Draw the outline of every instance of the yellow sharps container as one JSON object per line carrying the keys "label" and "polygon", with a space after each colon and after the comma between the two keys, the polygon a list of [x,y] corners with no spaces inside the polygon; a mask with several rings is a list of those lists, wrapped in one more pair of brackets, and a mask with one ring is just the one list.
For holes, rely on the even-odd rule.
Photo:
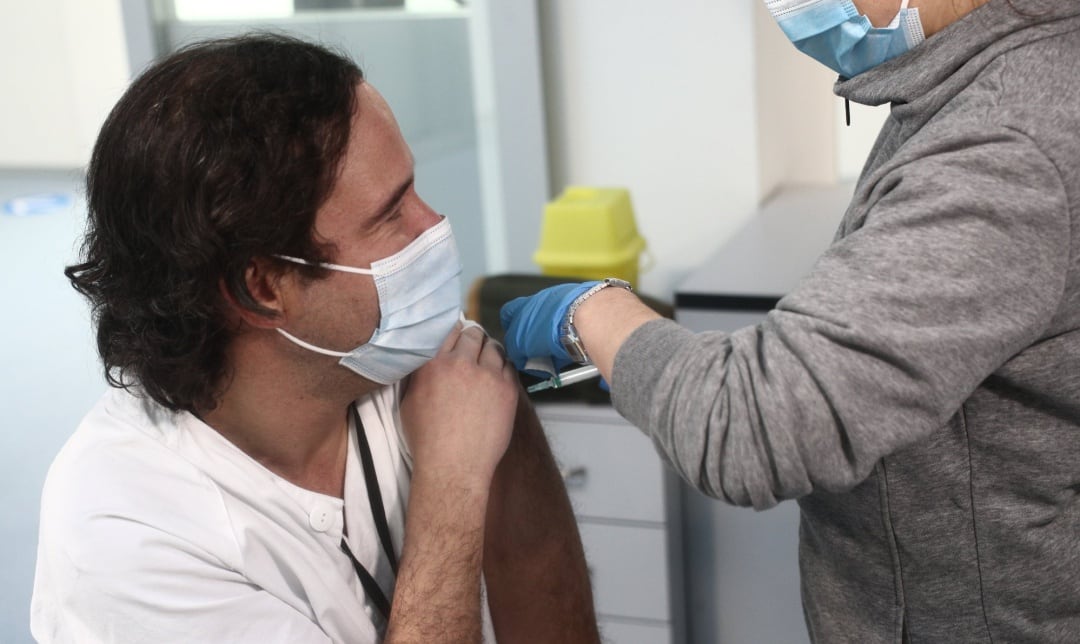
{"label": "yellow sharps container", "polygon": [[533,257],[544,275],[560,277],[591,279],[615,277],[629,281],[636,289],[641,256],[646,246],[645,240],[639,235],[635,222],[628,189],[618,188],[568,187],[556,200],[547,204],[544,211],[540,245]]}

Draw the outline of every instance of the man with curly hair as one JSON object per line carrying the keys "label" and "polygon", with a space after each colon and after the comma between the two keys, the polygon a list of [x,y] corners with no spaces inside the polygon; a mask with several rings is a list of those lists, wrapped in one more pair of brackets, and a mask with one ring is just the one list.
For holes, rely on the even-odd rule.
{"label": "man with curly hair", "polygon": [[539,425],[500,346],[460,317],[459,264],[450,225],[418,196],[413,182],[413,160],[387,104],[351,61],[324,48],[282,36],[262,34],[195,44],[157,62],[134,82],[103,125],[87,174],[89,217],[82,262],[66,270],[73,284],[91,303],[105,373],[113,387],[87,416],[50,469],[44,492],[31,630],[45,642],[479,642],[485,609],[499,641],[568,642],[598,639],[582,549],[568,500]]}

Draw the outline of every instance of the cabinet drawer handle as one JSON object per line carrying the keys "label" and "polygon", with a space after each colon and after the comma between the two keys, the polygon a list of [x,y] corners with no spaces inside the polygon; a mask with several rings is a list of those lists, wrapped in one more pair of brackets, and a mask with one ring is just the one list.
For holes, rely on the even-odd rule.
{"label": "cabinet drawer handle", "polygon": [[579,488],[584,487],[587,479],[587,469],[581,466],[577,467],[559,469],[566,488]]}

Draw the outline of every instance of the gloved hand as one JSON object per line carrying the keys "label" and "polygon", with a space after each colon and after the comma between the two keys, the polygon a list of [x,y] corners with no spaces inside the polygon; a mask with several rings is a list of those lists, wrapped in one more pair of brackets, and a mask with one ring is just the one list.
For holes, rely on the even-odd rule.
{"label": "gloved hand", "polygon": [[508,356],[519,371],[524,371],[526,362],[531,358],[550,357],[557,371],[570,364],[572,360],[560,341],[560,327],[567,315],[568,309],[575,299],[599,282],[592,282],[562,284],[547,288],[531,296],[517,298],[505,304],[500,311],[500,320],[505,332],[505,346]]}

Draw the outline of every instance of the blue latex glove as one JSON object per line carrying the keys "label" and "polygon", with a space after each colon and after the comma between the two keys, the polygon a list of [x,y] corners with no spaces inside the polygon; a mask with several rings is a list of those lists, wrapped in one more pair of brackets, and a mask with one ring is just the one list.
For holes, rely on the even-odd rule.
{"label": "blue latex glove", "polygon": [[561,284],[547,288],[531,296],[517,298],[505,304],[500,311],[500,320],[505,332],[504,343],[509,357],[519,371],[524,371],[525,364],[530,358],[550,357],[556,369],[561,370],[573,362],[560,341],[560,326],[567,316],[568,309],[575,299],[599,282]]}

